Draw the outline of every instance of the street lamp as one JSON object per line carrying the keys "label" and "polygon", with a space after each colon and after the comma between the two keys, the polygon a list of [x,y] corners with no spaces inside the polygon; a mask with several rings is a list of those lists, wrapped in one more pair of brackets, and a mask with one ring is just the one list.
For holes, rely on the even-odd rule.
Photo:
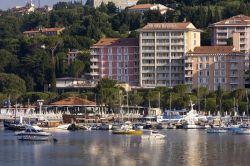
{"label": "street lamp", "polygon": [[39,107],[39,113],[41,116],[42,112],[42,107],[44,100],[40,99],[41,100],[37,100]]}

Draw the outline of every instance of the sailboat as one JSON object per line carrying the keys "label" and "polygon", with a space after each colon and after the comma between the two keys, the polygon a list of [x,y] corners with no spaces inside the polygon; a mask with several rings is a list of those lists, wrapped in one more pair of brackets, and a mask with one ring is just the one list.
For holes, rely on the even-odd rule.
{"label": "sailboat", "polygon": [[243,129],[242,127],[237,130],[234,131],[235,134],[241,134],[245,135],[246,134],[250,134],[250,130],[249,126],[248,125],[249,125],[249,103],[248,94],[246,90],[247,107],[247,115],[248,121],[247,126],[248,126],[247,128],[244,127]]}
{"label": "sailboat", "polygon": [[[131,122],[129,121],[128,121],[124,123],[121,127],[116,129],[112,131],[112,134],[116,134],[127,135],[141,135],[143,132],[140,130],[136,130],[132,129],[133,127]],[[122,116],[122,123],[123,121],[123,110],[121,108],[121,97],[120,99],[120,112]],[[127,96],[127,106],[129,109],[128,102],[128,93]]]}

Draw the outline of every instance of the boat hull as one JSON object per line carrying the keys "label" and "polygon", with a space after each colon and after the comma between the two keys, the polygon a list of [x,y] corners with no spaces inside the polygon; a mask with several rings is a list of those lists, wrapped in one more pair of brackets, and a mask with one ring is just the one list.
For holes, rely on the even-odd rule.
{"label": "boat hull", "polygon": [[143,132],[139,130],[130,130],[126,131],[124,130],[118,130],[116,131],[112,131],[112,134],[116,134],[127,135],[142,135]]}
{"label": "boat hull", "polygon": [[227,133],[228,131],[229,130],[223,129],[207,129],[207,133]]}
{"label": "boat hull", "polygon": [[48,141],[52,138],[49,136],[40,136],[26,135],[20,135],[19,137],[18,135],[18,140],[25,141]]}

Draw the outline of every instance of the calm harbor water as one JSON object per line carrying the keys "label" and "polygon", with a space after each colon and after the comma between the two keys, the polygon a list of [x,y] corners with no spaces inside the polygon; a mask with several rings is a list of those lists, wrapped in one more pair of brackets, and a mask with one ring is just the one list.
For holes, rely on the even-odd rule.
{"label": "calm harbor water", "polygon": [[0,166],[87,166],[95,166],[99,165],[110,166],[132,166],[136,165],[151,166],[184,166],[217,166],[221,165],[226,166],[250,166],[250,136],[245,136],[229,134],[208,134],[203,130],[162,130],[161,133],[167,134],[166,140],[151,141],[143,140],[137,136],[112,135],[109,131],[88,131],[66,132],[57,132],[52,134],[59,140],[55,143],[51,142],[31,142],[19,141],[13,136],[13,132],[5,131],[1,128],[0,133]]}

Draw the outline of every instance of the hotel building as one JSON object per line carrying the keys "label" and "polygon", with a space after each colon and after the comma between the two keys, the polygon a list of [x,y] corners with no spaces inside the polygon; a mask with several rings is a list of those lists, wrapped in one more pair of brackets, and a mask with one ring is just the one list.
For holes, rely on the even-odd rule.
{"label": "hotel building", "polygon": [[207,87],[211,91],[217,90],[219,86],[223,89],[229,91],[234,90],[238,88],[244,88],[245,81],[244,77],[245,69],[244,62],[245,64],[245,54],[241,52],[236,50],[233,46],[202,46],[200,47],[196,47],[193,51],[189,52],[185,58],[185,82],[189,87],[190,90],[199,87]]}
{"label": "hotel building", "polygon": [[130,85],[137,86],[139,79],[139,52],[138,39],[134,38],[103,38],[91,47],[91,72],[90,74],[93,80],[98,80],[102,78],[107,78],[119,81],[120,82],[129,83]]}
{"label": "hotel building", "polygon": [[238,15],[232,17],[210,25],[213,31],[212,40],[212,45],[227,45],[227,41],[229,38],[233,38],[234,46],[238,45],[236,49],[238,49],[242,52],[247,53],[249,53],[250,49],[250,17],[248,16],[242,15]]}
{"label": "hotel building", "polygon": [[150,87],[163,86],[172,87],[179,84],[183,84],[185,79],[184,63],[185,55],[188,51],[193,51],[194,48],[200,46],[200,32],[192,23],[186,22],[181,23],[150,23],[138,30],[140,34],[139,45],[140,59],[140,66],[139,85],[142,87]]}

